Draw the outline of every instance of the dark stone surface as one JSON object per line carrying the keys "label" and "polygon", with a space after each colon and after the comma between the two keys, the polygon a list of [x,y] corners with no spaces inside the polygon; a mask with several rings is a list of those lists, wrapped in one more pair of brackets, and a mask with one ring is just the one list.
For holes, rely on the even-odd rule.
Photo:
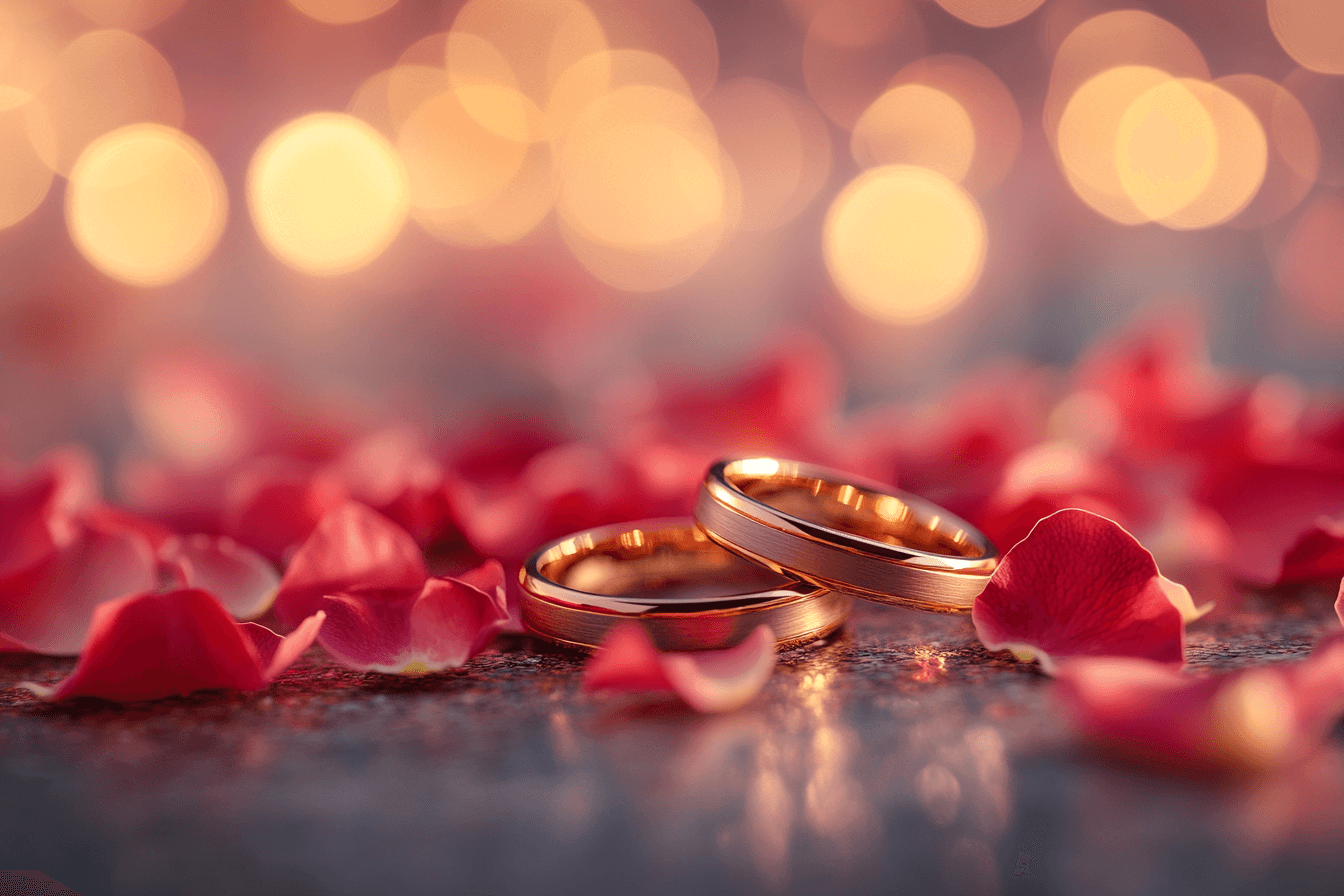
{"label": "dark stone surface", "polygon": [[[1080,748],[1053,701],[1048,678],[979,648],[968,620],[863,604],[843,634],[824,644],[789,651],[759,699],[741,711],[713,718],[662,705],[631,705],[579,693],[582,658],[518,639],[452,673],[407,680],[345,672],[315,652],[268,691],[247,695],[211,693],[121,708],[95,701],[47,707],[10,685],[23,680],[56,681],[74,662],[28,657],[0,657],[0,869],[39,869],[85,896],[130,894],[747,893],[1233,894],[1254,892],[1337,893],[1344,890],[1344,756],[1338,735],[1310,760],[1272,777],[1238,781],[1197,780],[1125,766]],[[1191,628],[1191,665],[1218,668],[1301,657],[1335,620],[1326,595],[1249,597]]]}

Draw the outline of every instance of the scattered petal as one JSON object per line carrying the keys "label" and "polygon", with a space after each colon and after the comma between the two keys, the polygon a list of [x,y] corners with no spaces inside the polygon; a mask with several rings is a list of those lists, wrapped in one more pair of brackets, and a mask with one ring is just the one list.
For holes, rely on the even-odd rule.
{"label": "scattered petal", "polygon": [[158,594],[138,594],[107,602],[97,608],[79,663],[68,677],[53,687],[27,683],[22,685],[46,700],[60,700],[87,695],[120,702],[149,700],[201,690],[222,688],[252,690],[265,687],[310,644],[322,624],[320,616],[301,625],[293,634],[268,646],[269,662],[256,647],[257,637],[233,620],[213,596],[197,588]]}
{"label": "scattered petal", "polygon": [[1344,519],[1336,520],[1323,517],[1312,528],[1302,533],[1284,555],[1277,584],[1294,584],[1339,578],[1344,575]]}
{"label": "scattered petal", "polygon": [[211,592],[236,619],[256,619],[270,608],[277,594],[280,578],[274,567],[261,555],[229,538],[197,534],[183,538],[172,538],[159,551],[160,560],[175,569],[183,587],[198,588]]}
{"label": "scattered petal", "polygon": [[776,661],[776,638],[768,625],[760,625],[741,643],[725,650],[690,653],[659,653],[645,629],[635,621],[615,626],[586,666],[583,690],[660,695],[675,695],[697,712],[724,712],[743,706],[756,696],[770,676]]}
{"label": "scattered petal", "polygon": [[1131,657],[1178,665],[1184,663],[1185,623],[1182,610],[1173,603],[1173,584],[1161,577],[1151,554],[1117,523],[1083,510],[1065,509],[1040,521],[1026,538],[1009,551],[974,604],[972,617],[979,638],[988,650],[1010,650],[1020,659],[1037,658],[1045,671],[1053,673],[1057,662],[1071,656]]}
{"label": "scattered petal", "polygon": [[364,505],[354,502],[347,502],[323,517],[307,540],[293,556],[283,578],[274,604],[276,615],[283,624],[292,627],[322,607],[322,600],[327,596],[341,593],[379,590],[419,594],[429,575],[420,548],[406,531]]}

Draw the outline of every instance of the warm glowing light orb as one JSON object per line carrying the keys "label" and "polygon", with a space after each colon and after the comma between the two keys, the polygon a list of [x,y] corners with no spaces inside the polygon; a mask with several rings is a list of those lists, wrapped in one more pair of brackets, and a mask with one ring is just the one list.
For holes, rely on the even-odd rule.
{"label": "warm glowing light orb", "polygon": [[1161,219],[1184,208],[1203,192],[1212,179],[1219,157],[1218,137],[1213,120],[1205,106],[1183,80],[1169,79],[1143,92],[1131,102],[1117,125],[1116,165],[1123,189],[1142,213],[1151,219]]}
{"label": "warm glowing light orb", "polygon": [[826,218],[823,235],[824,254],[831,277],[843,297],[855,308],[874,319],[896,324],[916,324],[936,318],[959,304],[977,284],[983,266],[987,241],[986,226],[978,205],[960,186],[937,172],[911,165],[892,165],[867,170],[845,187],[835,199]]}
{"label": "warm glowing light orb", "polygon": [[1236,227],[1257,228],[1278,219],[1300,203],[1315,184],[1321,163],[1321,143],[1314,123],[1299,99],[1282,85],[1262,76],[1251,74],[1236,74],[1217,79],[1214,83],[1240,99],[1257,118],[1265,131],[1268,144],[1268,159],[1263,184],[1252,200],[1230,223]]}
{"label": "warm glowing light orb", "polygon": [[218,168],[202,146],[178,130],[158,124],[138,124],[119,129],[95,140],[81,155],[72,170],[66,196],[66,221],[74,243],[90,262],[112,278],[137,286],[157,286],[176,281],[198,266],[211,252],[222,234],[227,208],[226,190]]}
{"label": "warm glowing light orb", "polygon": [[937,171],[959,183],[969,171],[976,149],[976,135],[973,123],[965,108],[954,98],[941,90],[917,83],[894,86],[875,101],[856,122],[851,138],[851,152],[861,168],[889,164],[912,164]]}
{"label": "warm glowing light orb", "polygon": [[1268,0],[1268,19],[1274,34],[1285,51],[1299,64],[1308,69],[1325,74],[1344,75],[1344,5],[1334,0]]}
{"label": "warm glowing light orb", "polygon": [[257,232],[272,254],[295,269],[314,275],[336,275],[362,268],[381,254],[398,234],[407,216],[408,192],[406,172],[393,146],[370,125],[350,115],[326,112],[310,114],[289,122],[268,136],[254,154],[247,175],[247,201]]}
{"label": "warm glowing light orb", "polygon": [[367,20],[383,13],[395,6],[398,0],[288,0],[289,4],[302,13],[318,21],[330,24],[347,24]]}
{"label": "warm glowing light orb", "polygon": [[954,16],[974,26],[985,28],[1001,27],[1020,20],[1033,12],[1043,4],[1044,0],[937,0],[938,5]]}

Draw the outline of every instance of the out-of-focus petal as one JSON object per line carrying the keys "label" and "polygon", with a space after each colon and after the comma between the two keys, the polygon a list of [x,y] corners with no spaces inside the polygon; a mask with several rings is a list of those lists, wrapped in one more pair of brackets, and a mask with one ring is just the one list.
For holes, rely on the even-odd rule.
{"label": "out-of-focus petal", "polygon": [[1309,529],[1301,534],[1284,555],[1277,584],[1292,584],[1334,579],[1344,576],[1344,519],[1321,518]]}
{"label": "out-of-focus petal", "polygon": [[53,450],[27,470],[0,469],[0,578],[8,577],[39,564],[79,536],[81,515],[99,503],[98,477],[94,461],[86,450],[76,447],[66,447]]}
{"label": "out-of-focus petal", "polygon": [[419,595],[400,592],[343,593],[328,597],[322,602],[329,620],[319,637],[320,643],[340,663],[354,669],[395,674],[423,674],[461,666],[489,644],[508,617],[498,598],[460,580],[429,578]]}
{"label": "out-of-focus petal", "polygon": [[280,577],[274,567],[261,555],[229,538],[198,534],[170,540],[159,551],[160,560],[176,568],[184,587],[199,588],[213,594],[236,619],[255,619],[269,609],[277,593]]}
{"label": "out-of-focus petal", "polygon": [[195,588],[159,594],[138,594],[110,601],[98,606],[82,655],[72,674],[55,686],[23,685],[47,700],[89,696],[124,702],[146,700],[216,688],[251,690],[264,688],[281,669],[275,658],[293,659],[321,622],[305,625],[287,642],[280,642],[271,653],[271,664],[264,663],[254,641],[210,594]]}
{"label": "out-of-focus petal", "polygon": [[292,558],[281,582],[274,606],[281,623],[291,627],[321,608],[323,597],[348,592],[371,591],[399,592],[413,597],[421,591],[429,574],[420,548],[406,531],[364,505],[354,502],[347,502],[323,517],[307,540]]}
{"label": "out-of-focus petal", "polygon": [[443,464],[429,453],[423,438],[417,431],[407,428],[380,430],[354,443],[332,467],[332,473],[338,477],[351,498],[371,507],[406,529],[421,546],[428,546],[444,539],[457,530],[447,491],[447,472]]}
{"label": "out-of-focus petal", "polygon": [[740,644],[724,650],[693,653],[660,654],[647,633],[638,623],[630,622],[615,626],[586,666],[583,684],[584,690],[655,695],[674,695],[698,712],[724,712],[743,706],[756,696],[769,678],[776,661],[776,638],[768,625],[759,626]]}
{"label": "out-of-focus petal", "polygon": [[296,547],[305,541],[325,514],[339,507],[347,498],[344,488],[334,477],[318,475],[314,469],[287,460],[272,459],[257,462],[234,474],[228,481],[221,521],[222,531],[276,562],[282,563]]}
{"label": "out-of-focus petal", "polygon": [[1020,659],[1037,658],[1048,673],[1066,657],[1098,656],[1141,658],[1180,666],[1184,661],[1185,636],[1183,612],[1173,604],[1171,591],[1159,573],[1151,554],[1118,524],[1083,510],[1067,509],[1041,520],[1026,538],[1008,552],[973,606],[972,618],[979,638],[988,650],[1010,650]]}
{"label": "out-of-focus petal", "polygon": [[0,632],[40,653],[66,655],[79,653],[98,605],[123,596],[153,589],[157,582],[157,562],[147,542],[134,532],[84,527],[74,542],[27,571],[0,581]]}
{"label": "out-of-focus petal", "polygon": [[1151,661],[1128,658],[1078,658],[1062,663],[1056,673],[1058,692],[1084,735],[1104,747],[1142,761],[1167,768],[1211,772],[1249,772],[1277,767],[1303,756],[1319,743],[1344,708],[1344,640],[1337,636],[1322,643],[1307,660],[1256,667],[1214,676],[1189,675]]}

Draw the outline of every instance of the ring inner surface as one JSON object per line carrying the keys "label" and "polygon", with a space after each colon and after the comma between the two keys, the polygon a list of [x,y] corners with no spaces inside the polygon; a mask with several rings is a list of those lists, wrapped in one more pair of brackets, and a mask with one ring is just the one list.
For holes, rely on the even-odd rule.
{"label": "ring inner surface", "polygon": [[716,545],[696,528],[633,528],[599,540],[583,534],[552,549],[536,564],[540,575],[565,588],[582,593],[619,598],[624,602],[647,603],[670,612],[694,612],[712,608],[723,608],[800,595],[816,589],[744,559]]}
{"label": "ring inner surface", "polygon": [[819,478],[782,468],[776,472],[760,475],[734,471],[728,478],[732,485],[749,497],[773,509],[810,523],[846,532],[891,545],[947,556],[980,557],[986,552],[973,542],[971,534],[961,527],[956,520],[909,503],[899,497],[846,483]]}

